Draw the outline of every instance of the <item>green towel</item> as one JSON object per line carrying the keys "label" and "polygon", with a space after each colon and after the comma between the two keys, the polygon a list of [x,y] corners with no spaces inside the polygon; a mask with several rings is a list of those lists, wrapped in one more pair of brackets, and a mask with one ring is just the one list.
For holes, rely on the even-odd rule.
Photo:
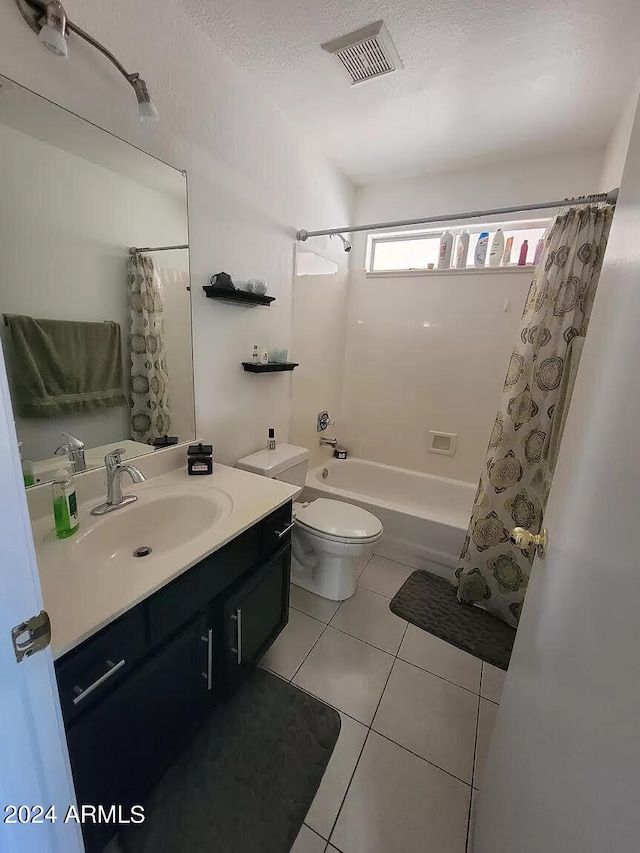
{"label": "green towel", "polygon": [[129,404],[124,384],[120,326],[114,322],[85,322],[37,319],[19,315],[5,315],[11,348],[14,401],[18,416],[30,418],[47,418],[79,413],[90,413]]}

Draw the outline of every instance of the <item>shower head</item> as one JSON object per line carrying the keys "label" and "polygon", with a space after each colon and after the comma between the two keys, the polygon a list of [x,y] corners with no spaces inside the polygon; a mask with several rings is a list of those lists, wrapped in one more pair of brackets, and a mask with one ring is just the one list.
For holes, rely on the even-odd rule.
{"label": "shower head", "polygon": [[344,251],[348,253],[351,251],[352,247],[351,243],[345,238],[342,234],[338,233],[339,234],[331,235],[332,237],[336,236],[342,241],[343,245]]}

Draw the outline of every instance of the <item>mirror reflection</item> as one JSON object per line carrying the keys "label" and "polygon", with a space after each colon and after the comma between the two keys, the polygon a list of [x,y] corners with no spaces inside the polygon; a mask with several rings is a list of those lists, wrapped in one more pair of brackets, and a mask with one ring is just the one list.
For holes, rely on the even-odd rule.
{"label": "mirror reflection", "polygon": [[187,220],[186,179],[183,174],[57,106],[12,83],[0,95],[0,337],[5,354],[26,486],[49,481],[60,467],[76,472],[103,465],[106,452],[123,447],[125,459],[147,454],[161,447],[195,438]]}

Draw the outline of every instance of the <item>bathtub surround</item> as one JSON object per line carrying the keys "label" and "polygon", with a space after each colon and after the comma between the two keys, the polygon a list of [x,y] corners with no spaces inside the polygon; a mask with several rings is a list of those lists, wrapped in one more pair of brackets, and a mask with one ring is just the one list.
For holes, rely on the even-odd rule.
{"label": "bathtub surround", "polygon": [[[345,339],[345,356],[341,403],[336,432],[354,457],[476,484],[502,388],[502,379],[516,335],[530,279],[530,271],[515,270],[412,273],[369,276],[365,271],[366,235],[354,233]],[[437,173],[406,179],[374,182],[357,189],[354,222],[388,221],[458,211],[504,207],[581,194],[599,187],[603,151],[597,150],[510,162],[474,169]],[[459,434],[456,454],[450,457],[427,452],[430,430]],[[312,328],[307,337],[317,340]]]}
{"label": "bathtub surround", "polygon": [[510,544],[510,528],[518,526],[537,534],[541,528],[555,460],[548,457],[548,444],[553,421],[563,415],[558,402],[569,405],[571,392],[560,395],[568,348],[573,338],[586,335],[613,214],[611,205],[575,207],[557,218],[549,233],[541,259],[532,280],[518,337],[510,359],[501,402],[490,438],[486,459],[455,578],[460,601],[477,604],[517,627],[526,592],[534,550],[522,551]]}

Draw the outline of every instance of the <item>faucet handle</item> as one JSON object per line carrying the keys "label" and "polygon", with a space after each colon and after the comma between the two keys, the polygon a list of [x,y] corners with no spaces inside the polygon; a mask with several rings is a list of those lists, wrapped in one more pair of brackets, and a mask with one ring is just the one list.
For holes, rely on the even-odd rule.
{"label": "faucet handle", "polygon": [[106,454],[104,458],[105,466],[108,470],[112,470],[122,465],[122,455],[126,452],[124,448],[120,448],[112,451]]}
{"label": "faucet handle", "polygon": [[61,435],[67,439],[70,450],[80,450],[84,449],[85,445],[81,440],[75,437],[68,432],[62,430]]}

